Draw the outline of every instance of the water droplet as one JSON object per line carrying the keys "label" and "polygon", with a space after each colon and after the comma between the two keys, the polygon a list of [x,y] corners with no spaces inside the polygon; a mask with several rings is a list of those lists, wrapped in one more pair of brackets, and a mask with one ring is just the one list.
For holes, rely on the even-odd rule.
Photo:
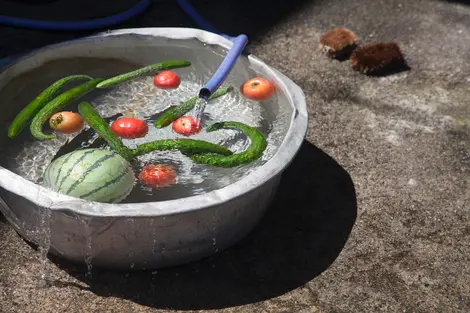
{"label": "water droplet", "polygon": [[85,247],[85,262],[87,267],[87,271],[85,275],[90,278],[92,277],[92,268],[93,270],[92,261],[93,256],[92,253],[92,235],[89,227],[92,219],[90,218],[88,219],[82,219],[80,220],[81,222],[84,226],[84,232],[86,240]]}
{"label": "water droplet", "polygon": [[41,210],[40,215],[39,229],[36,231],[38,236],[38,249],[40,253],[39,258],[41,265],[39,272],[39,278],[38,287],[43,288],[47,286],[48,276],[48,269],[47,271],[48,260],[47,255],[49,251],[51,242],[51,227],[50,223],[51,217],[51,211],[48,207],[43,210]]}
{"label": "water droplet", "polygon": [[217,218],[218,210],[216,209],[213,216],[212,223],[212,233],[214,237],[212,239],[212,244],[214,248],[214,251],[217,252],[217,250],[218,250],[216,246],[217,244],[216,236],[217,234]]}

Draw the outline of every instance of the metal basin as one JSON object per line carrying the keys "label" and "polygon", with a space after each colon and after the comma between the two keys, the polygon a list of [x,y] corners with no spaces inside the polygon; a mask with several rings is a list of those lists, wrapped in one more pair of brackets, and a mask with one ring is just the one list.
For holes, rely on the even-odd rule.
{"label": "metal basin", "polygon": [[[278,87],[279,104],[289,109],[290,123],[279,148],[267,162],[236,182],[224,187],[199,195],[159,202],[110,204],[90,202],[56,193],[40,186],[18,175],[4,167],[0,167],[0,196],[2,200],[0,208],[6,217],[23,237],[35,243],[50,244],[50,252],[71,261],[80,263],[91,262],[92,266],[119,269],[159,268],[178,265],[205,257],[231,246],[253,229],[265,213],[276,190],[283,171],[296,154],[305,136],[307,128],[307,112],[304,94],[300,88],[289,79],[253,56],[239,58],[231,76],[241,81],[259,75],[273,80]],[[207,80],[223,59],[223,52],[230,48],[231,42],[221,36],[201,30],[184,28],[139,28],[114,31],[45,47],[37,50],[15,62],[0,73],[0,96],[7,94],[11,98],[1,99],[2,111],[2,122],[10,121],[22,107],[9,104],[16,101],[30,102],[20,98],[28,88],[34,88],[37,78],[28,78],[28,73],[39,70],[48,62],[60,59],[69,59],[73,62],[80,62],[81,58],[93,58],[101,60],[100,65],[89,69],[85,73],[91,75],[114,75],[112,62],[118,60],[135,64],[150,64],[159,60],[178,59],[189,59],[197,70],[204,65],[200,79]],[[4,131],[1,136],[0,147],[9,144]],[[22,85],[11,83],[20,76]],[[270,116],[277,118],[274,110]]]}

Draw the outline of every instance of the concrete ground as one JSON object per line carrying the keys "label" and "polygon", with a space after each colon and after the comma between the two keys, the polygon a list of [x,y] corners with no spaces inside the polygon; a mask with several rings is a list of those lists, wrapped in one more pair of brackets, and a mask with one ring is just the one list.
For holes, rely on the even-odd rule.
{"label": "concrete ground", "polygon": [[[379,312],[470,312],[470,6],[463,3],[444,1],[353,0],[297,1],[200,0],[193,1],[216,26],[227,33],[245,32],[251,37],[250,51],[290,77],[304,89],[308,101],[310,122],[308,136],[298,155],[285,174],[277,196],[266,217],[252,234],[234,247],[211,258],[179,268],[154,272],[124,273],[93,271],[91,280],[82,269],[57,260],[47,266],[52,286],[37,290],[38,253],[21,239],[4,220],[0,222],[0,312],[191,312],[312,312],[332,313]],[[329,61],[317,51],[320,35],[327,30],[339,26],[345,26],[355,31],[363,42],[398,41],[412,70],[385,77],[367,77],[352,71],[347,62]],[[24,8],[17,14],[27,17],[43,14],[49,17],[78,18],[103,15],[111,10],[119,11],[130,4],[131,0],[70,1],[60,0],[46,7]],[[50,43],[86,34],[44,33],[0,26],[0,57]],[[140,17],[119,27],[160,26],[192,26],[191,21],[170,1],[157,5]],[[0,0],[2,14],[13,14],[20,5]],[[64,7],[69,11],[58,14]]]}

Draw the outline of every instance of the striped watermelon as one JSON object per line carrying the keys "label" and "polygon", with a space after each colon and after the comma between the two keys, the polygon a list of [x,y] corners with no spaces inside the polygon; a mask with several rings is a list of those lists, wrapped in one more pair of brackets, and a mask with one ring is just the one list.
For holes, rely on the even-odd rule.
{"label": "striped watermelon", "polygon": [[47,168],[44,174],[44,186],[67,195],[93,201],[112,203],[118,203],[127,197],[131,191],[134,185],[135,177],[131,164],[115,152],[102,149],[84,149],[71,152],[60,157],[53,161]]}

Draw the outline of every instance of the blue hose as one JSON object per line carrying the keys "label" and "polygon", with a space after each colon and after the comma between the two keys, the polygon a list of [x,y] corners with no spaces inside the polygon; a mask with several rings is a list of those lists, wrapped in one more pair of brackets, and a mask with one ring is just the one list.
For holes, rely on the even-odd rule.
{"label": "blue hose", "polygon": [[0,15],[0,24],[5,24],[10,26],[42,30],[69,31],[93,30],[107,27],[121,23],[138,15],[145,11],[151,5],[151,0],[142,0],[134,7],[124,12],[111,16],[103,18],[84,21],[63,22],[59,21],[46,21],[17,18]]}
{"label": "blue hose", "polygon": [[[233,43],[232,47],[229,51],[214,75],[211,78],[201,89],[198,96],[207,100],[220,86],[225,80],[231,71],[236,62],[237,58],[241,55],[248,41],[247,35],[242,34],[236,37],[232,37],[218,31],[197,12],[189,2],[189,0],[176,0],[179,5],[192,19],[199,27],[206,30],[220,35],[232,41]],[[203,112],[197,112],[199,116]]]}
{"label": "blue hose", "polygon": [[199,93],[199,97],[207,100],[220,86],[225,80],[229,74],[236,62],[239,56],[245,47],[248,41],[248,36],[242,34],[237,37],[232,39],[233,44],[231,48],[225,57],[223,61],[215,73],[210,79],[202,88]]}

